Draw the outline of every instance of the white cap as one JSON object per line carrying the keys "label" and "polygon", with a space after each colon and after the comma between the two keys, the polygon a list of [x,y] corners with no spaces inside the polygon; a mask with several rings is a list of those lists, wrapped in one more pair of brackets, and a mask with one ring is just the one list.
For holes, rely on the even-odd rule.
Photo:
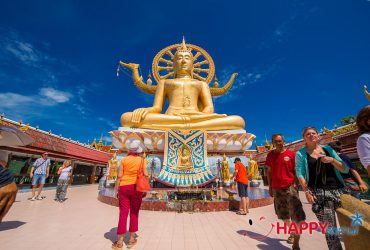
{"label": "white cap", "polygon": [[128,151],[131,152],[135,153],[139,153],[143,152],[143,148],[141,146],[139,141],[135,140],[136,141],[131,142],[128,147]]}

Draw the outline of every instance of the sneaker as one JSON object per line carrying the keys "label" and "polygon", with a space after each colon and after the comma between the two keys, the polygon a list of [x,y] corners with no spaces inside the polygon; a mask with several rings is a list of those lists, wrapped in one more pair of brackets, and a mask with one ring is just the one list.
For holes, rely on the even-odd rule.
{"label": "sneaker", "polygon": [[38,197],[35,199],[40,200],[44,199],[42,198],[44,197]]}
{"label": "sneaker", "polygon": [[31,201],[35,201],[36,199],[36,197],[33,197],[29,200]]}

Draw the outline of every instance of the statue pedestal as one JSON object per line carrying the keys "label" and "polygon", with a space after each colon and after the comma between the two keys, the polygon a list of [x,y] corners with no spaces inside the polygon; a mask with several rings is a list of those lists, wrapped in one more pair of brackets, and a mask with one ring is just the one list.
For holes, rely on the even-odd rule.
{"label": "statue pedestal", "polygon": [[144,150],[146,152],[163,156],[163,166],[157,178],[158,181],[163,183],[168,186],[179,186],[183,187],[194,186],[203,186],[214,180],[215,177],[209,168],[207,156],[212,153],[217,154],[242,153],[251,146],[255,136],[243,130],[228,130],[214,131],[192,130],[154,130],[122,127],[118,130],[110,132],[113,145],[125,152],[131,143],[139,143]]}
{"label": "statue pedestal", "polygon": [[259,187],[261,183],[260,181],[256,180],[254,180],[254,179],[249,182],[250,187]]}
{"label": "statue pedestal", "polygon": [[[206,199],[201,199],[201,197],[187,197],[190,199],[180,200],[174,200],[173,194],[179,191],[172,189],[157,189],[153,191],[161,193],[154,198],[152,197],[144,197],[140,208],[141,210],[160,211],[166,211],[171,212],[175,211],[188,212],[204,212],[227,211],[237,211],[240,206],[240,198],[236,197],[237,191],[224,189],[224,194],[222,199],[215,199],[213,192],[209,189],[202,189],[202,192]],[[249,207],[250,209],[269,205],[273,204],[273,197],[270,196],[267,189],[255,188],[248,188],[248,196],[250,200]],[[104,203],[114,206],[118,206],[118,201],[113,188],[109,187],[110,188],[104,188],[98,192],[98,200]]]}
{"label": "statue pedestal", "polygon": [[[112,138],[112,142],[115,147],[125,151],[127,151],[127,145],[130,145],[134,141],[139,141],[141,145],[145,147],[145,151],[156,153],[163,153],[165,144],[165,131],[161,130],[155,130],[121,127],[117,130],[110,132]],[[218,131],[207,131],[207,153],[220,153],[243,152],[251,147],[255,135],[248,133],[244,130],[222,130]]]}

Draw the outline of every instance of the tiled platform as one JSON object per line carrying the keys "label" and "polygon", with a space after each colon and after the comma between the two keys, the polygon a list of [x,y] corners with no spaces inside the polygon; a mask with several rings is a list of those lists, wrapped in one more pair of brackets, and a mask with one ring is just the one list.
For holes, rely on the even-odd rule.
{"label": "tiled platform", "polygon": [[[17,199],[12,208],[0,226],[0,250],[9,250],[58,249],[62,250],[77,249],[81,250],[110,249],[111,243],[115,238],[117,226],[118,208],[113,206],[107,205],[97,200],[97,184],[69,189],[66,202],[61,204],[52,200],[56,190],[48,190],[43,194],[48,197],[41,201],[32,202],[27,199],[31,193],[19,193]],[[132,249],[156,249],[160,250],[173,249],[199,250],[220,249],[292,249],[286,242],[287,235],[278,235],[274,232],[264,239],[258,240],[249,237],[261,236],[268,232],[270,225],[277,221],[272,205],[259,208],[250,209],[250,214],[246,216],[240,216],[228,211],[201,213],[187,213],[165,212],[141,211],[138,236],[138,244]],[[315,231],[312,235],[303,234],[301,242],[301,249],[310,250],[327,249],[324,236]],[[304,208],[307,213],[307,221],[317,221],[303,198]],[[249,218],[253,221],[253,225],[249,225]]]}
{"label": "tiled platform", "polygon": [[[193,201],[189,202],[183,201],[164,201],[163,198],[156,200],[145,198],[142,200],[141,210],[160,211],[194,211],[205,212],[228,211],[239,210],[239,199],[237,196],[235,200],[228,200],[228,195],[224,191],[222,200],[206,201]],[[273,203],[273,198],[269,196],[267,189],[257,188],[248,188],[248,194],[250,198],[249,208],[255,208],[269,205]],[[102,188],[99,193],[98,200],[109,205],[118,206],[118,201],[112,188]]]}

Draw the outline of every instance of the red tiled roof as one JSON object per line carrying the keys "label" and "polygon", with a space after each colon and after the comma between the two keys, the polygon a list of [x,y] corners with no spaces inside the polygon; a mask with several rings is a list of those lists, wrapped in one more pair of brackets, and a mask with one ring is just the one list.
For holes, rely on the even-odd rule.
{"label": "red tiled roof", "polygon": [[[45,151],[49,152],[51,156],[74,159],[88,162],[98,164],[106,164],[112,157],[112,153],[109,153],[93,149],[77,143],[76,142],[68,141],[67,139],[43,132],[33,128],[29,128],[24,132],[35,140],[35,141],[29,145],[22,147],[13,147],[8,149],[21,152],[38,154]],[[11,125],[20,129],[20,125],[13,123],[8,122],[10,127]]]}

